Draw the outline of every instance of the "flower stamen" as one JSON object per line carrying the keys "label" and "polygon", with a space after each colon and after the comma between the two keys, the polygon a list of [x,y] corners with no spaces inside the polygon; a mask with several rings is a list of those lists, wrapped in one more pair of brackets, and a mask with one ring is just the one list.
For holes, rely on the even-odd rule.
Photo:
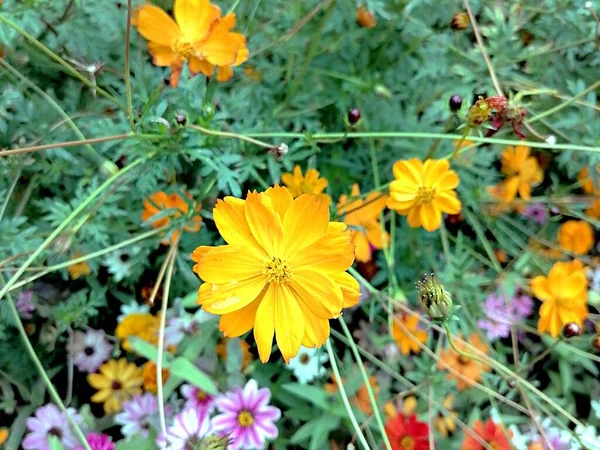
{"label": "flower stamen", "polygon": [[237,420],[240,426],[244,427],[245,428],[250,427],[255,422],[254,417],[249,411],[243,410],[238,414]]}
{"label": "flower stamen", "polygon": [[417,204],[421,205],[424,204],[430,204],[432,201],[434,197],[435,193],[435,188],[432,188],[424,186],[419,186],[416,195]]}
{"label": "flower stamen", "polygon": [[272,257],[271,260],[267,260],[265,264],[265,268],[264,273],[267,277],[269,282],[275,282],[279,283],[290,282],[292,274],[292,270],[286,261],[281,258],[277,257]]}

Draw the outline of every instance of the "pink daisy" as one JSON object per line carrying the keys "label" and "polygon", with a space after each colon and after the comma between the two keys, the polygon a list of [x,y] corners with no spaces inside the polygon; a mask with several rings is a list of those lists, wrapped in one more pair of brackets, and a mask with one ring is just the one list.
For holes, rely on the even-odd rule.
{"label": "pink daisy", "polygon": [[207,415],[211,415],[215,407],[215,397],[196,387],[185,383],[181,388],[181,394],[186,400],[185,407],[192,407]]}
{"label": "pink daisy", "polygon": [[[49,440],[50,436],[54,436],[58,438],[65,450],[73,450],[80,442],[73,431],[66,414],[59,410],[57,406],[53,404],[48,404],[37,409],[34,417],[28,418],[26,423],[29,432],[22,441],[22,448],[25,450],[50,450],[50,445]],[[69,408],[68,413],[73,418],[76,423],[81,423],[81,417],[77,414],[73,408]]]}
{"label": "pink daisy", "polygon": [[256,380],[249,380],[243,389],[239,387],[217,398],[216,404],[221,413],[213,418],[212,423],[215,432],[221,436],[228,436],[232,441],[228,449],[232,450],[245,449],[264,449],[267,440],[274,440],[278,435],[278,430],[274,423],[282,416],[279,409],[269,405],[271,394],[268,388],[259,389]]}
{"label": "pink daisy", "polygon": [[[112,438],[107,435],[93,432],[88,434],[87,434],[86,438],[92,450],[115,450],[115,444],[112,440]],[[85,447],[80,446],[75,450],[85,450]]]}
{"label": "pink daisy", "polygon": [[146,393],[143,395],[136,395],[131,399],[123,403],[123,408],[121,412],[115,416],[115,422],[121,425],[121,433],[127,438],[137,434],[141,434],[144,438],[148,436],[149,429],[153,427],[154,423],[158,421],[157,417],[158,405],[157,399],[152,393]]}
{"label": "pink daisy", "polygon": [[183,411],[175,416],[173,423],[166,431],[166,438],[163,433],[158,437],[156,443],[161,450],[185,450],[198,448],[212,431],[210,420],[208,415],[192,407],[186,407]]}

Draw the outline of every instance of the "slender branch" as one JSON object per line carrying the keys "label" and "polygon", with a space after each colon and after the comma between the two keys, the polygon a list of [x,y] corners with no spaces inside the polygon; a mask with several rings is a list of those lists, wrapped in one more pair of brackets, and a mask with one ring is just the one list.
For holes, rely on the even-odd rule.
{"label": "slender branch", "polygon": [[132,0],[128,0],[127,5],[127,17],[125,41],[125,63],[124,67],[125,73],[126,95],[127,101],[127,112],[129,124],[132,131],[135,131],[135,126],[133,114],[132,95],[131,88],[130,57],[130,46],[131,26],[132,4]]}
{"label": "slender branch", "polygon": [[207,135],[225,138],[232,138],[248,142],[266,148],[270,149],[276,147],[276,145],[270,144],[247,136],[234,133],[214,130],[211,130],[198,125],[191,124],[187,127],[196,130],[206,135]]}
{"label": "slender branch", "polygon": [[0,222],[1,222],[3,218],[9,203],[10,199],[18,181],[20,178],[22,171],[22,166],[19,166],[17,173],[13,180],[6,193],[6,197],[0,209]]}
{"label": "slender branch", "polygon": [[579,99],[583,97],[590,92],[594,91],[600,87],[600,79],[582,91],[574,96],[556,106],[538,114],[525,121],[526,124],[530,124],[539,120],[558,111],[559,111],[573,103],[574,103]]}
{"label": "slender branch", "polygon": [[128,139],[136,136],[133,134],[129,133],[127,134],[123,134],[87,139],[40,145],[7,150],[0,150],[0,157],[39,151],[61,147],[71,147],[115,140]]}

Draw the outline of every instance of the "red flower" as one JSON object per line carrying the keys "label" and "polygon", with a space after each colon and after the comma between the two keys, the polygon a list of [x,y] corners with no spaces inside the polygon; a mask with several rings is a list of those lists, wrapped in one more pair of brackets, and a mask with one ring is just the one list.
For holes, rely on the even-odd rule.
{"label": "red flower", "polygon": [[[475,421],[473,427],[474,431],[478,434],[480,438],[490,446],[496,450],[510,450],[510,445],[508,437],[501,426],[495,424],[491,419],[489,419],[485,424],[481,421]],[[461,447],[461,450],[484,450],[484,446],[472,436],[466,435]]]}
{"label": "red flower", "polygon": [[427,423],[418,421],[415,414],[408,416],[399,414],[388,421],[385,427],[386,432],[391,444],[392,450],[429,450],[430,447],[428,435],[429,431]]}

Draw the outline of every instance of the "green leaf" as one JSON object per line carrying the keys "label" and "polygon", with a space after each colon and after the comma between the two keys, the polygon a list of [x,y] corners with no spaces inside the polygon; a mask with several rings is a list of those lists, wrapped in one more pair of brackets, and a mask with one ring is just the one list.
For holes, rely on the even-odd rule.
{"label": "green leaf", "polygon": [[340,420],[338,417],[332,417],[327,420],[323,420],[321,417],[318,421],[311,439],[309,450],[319,450],[327,448],[327,441],[330,433],[338,427]]}
{"label": "green leaf", "polygon": [[49,446],[50,450],[65,450],[59,438],[56,436],[51,435],[50,437],[49,435]]}
{"label": "green leaf", "polygon": [[[146,341],[137,337],[133,336],[128,339],[131,346],[136,353],[152,362],[157,363],[158,359],[158,348]],[[172,357],[168,352],[163,355],[163,367],[167,368],[169,367],[169,363]]]}
{"label": "green leaf", "polygon": [[122,440],[117,443],[115,450],[156,450],[155,438],[156,439],[155,433],[150,432],[147,438],[144,438],[140,435],[135,435],[128,440]]}
{"label": "green leaf", "polygon": [[288,383],[281,386],[282,389],[308,401],[318,407],[324,410],[328,410],[330,405],[328,400],[329,396],[324,390],[313,386],[309,386],[296,383]]}
{"label": "green leaf", "polygon": [[183,297],[181,303],[184,308],[191,308],[196,307],[198,306],[196,302],[198,297],[197,291],[193,291]]}
{"label": "green leaf", "polygon": [[180,357],[174,360],[170,365],[170,369],[172,374],[186,381],[212,395],[217,395],[218,391],[213,380],[199,369],[190,361],[184,358]]}

